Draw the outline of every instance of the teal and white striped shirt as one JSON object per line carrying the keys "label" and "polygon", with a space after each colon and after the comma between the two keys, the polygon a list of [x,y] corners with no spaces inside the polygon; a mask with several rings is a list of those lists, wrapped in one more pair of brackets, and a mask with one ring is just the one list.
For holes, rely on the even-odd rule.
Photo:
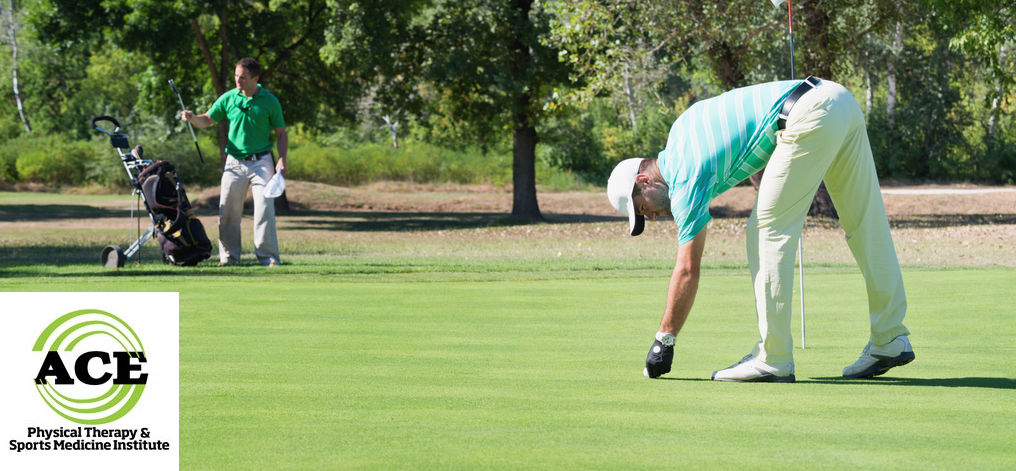
{"label": "teal and white striped shirt", "polygon": [[679,243],[683,244],[694,238],[711,219],[708,210],[709,203],[715,197],[756,173],[766,165],[776,146],[777,119],[784,100],[801,80],[773,82],[736,89],[715,97],[697,102],[680,115],[671,128],[666,149],[659,154],[659,164],[662,175],[669,185],[672,211],[679,234]]}

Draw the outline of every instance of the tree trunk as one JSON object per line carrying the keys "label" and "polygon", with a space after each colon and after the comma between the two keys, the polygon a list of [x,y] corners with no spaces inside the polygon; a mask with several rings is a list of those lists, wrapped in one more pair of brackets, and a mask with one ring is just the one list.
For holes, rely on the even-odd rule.
{"label": "tree trunk", "polygon": [[[197,47],[201,50],[201,55],[204,59],[204,64],[208,69],[208,73],[211,77],[211,85],[215,87],[215,94],[219,95],[226,92],[226,80],[223,78],[226,72],[223,68],[215,66],[215,60],[212,58],[211,51],[201,32],[201,28],[197,22],[197,18],[190,18],[191,28],[194,32],[194,39],[197,43]],[[226,169],[226,142],[229,137],[229,128],[225,120],[218,123],[215,127],[218,140],[218,165],[219,169]],[[224,31],[221,35],[223,43],[223,48],[226,49],[226,36]],[[219,21],[226,21],[226,12],[219,14]],[[219,22],[219,29],[225,31],[226,27],[226,22]]]}
{"label": "tree trunk", "polygon": [[864,73],[865,93],[865,114],[866,118],[870,117],[871,111],[873,107],[874,94],[872,80],[872,72],[867,67]]}
{"label": "tree trunk", "polygon": [[707,52],[711,61],[712,69],[714,73],[721,81],[726,89],[732,89],[738,87],[744,86],[745,74],[742,68],[739,54],[734,50],[737,48],[725,42],[711,44]]}
{"label": "tree trunk", "polygon": [[513,200],[512,219],[521,222],[537,222],[543,220],[538,204],[535,182],[535,148],[537,140],[537,134],[535,128],[523,124],[517,126],[513,133]]}
{"label": "tree trunk", "polygon": [[[227,26],[227,14],[229,7],[229,0],[223,0],[222,5],[222,9],[218,12],[219,20],[220,54],[219,82],[222,84],[222,91],[217,90],[219,95],[225,92],[228,87],[226,85],[233,70],[230,66],[228,57]],[[226,158],[226,144],[228,140],[228,125],[225,119],[217,124],[217,134],[220,151],[220,167],[224,169]]]}
{"label": "tree trunk", "polygon": [[833,49],[829,43],[830,34],[829,30],[831,23],[822,2],[803,2],[799,8],[801,10],[805,35],[802,42],[806,47],[801,48],[803,52],[803,66],[799,75],[803,77],[812,75],[822,78],[832,79],[831,59],[827,56]]}
{"label": "tree trunk", "polygon": [[624,89],[629,118],[632,128],[634,136],[638,136],[638,132],[636,112],[636,102],[634,92],[631,83],[631,69],[630,64],[626,64],[624,70]]}
{"label": "tree trunk", "polygon": [[514,122],[513,137],[513,206],[511,216],[513,220],[523,222],[535,222],[544,220],[538,205],[535,180],[535,147],[538,139],[535,127],[531,124],[532,102],[531,90],[537,88],[531,83],[532,78],[529,72],[532,59],[530,53],[531,27],[529,17],[533,0],[511,0],[511,8],[516,16],[509,45],[512,54],[509,68],[514,82],[518,89],[514,102],[513,118]]}
{"label": "tree trunk", "polygon": [[398,150],[398,135],[397,133],[398,121],[392,121],[391,116],[387,114],[382,116],[384,122],[392,140],[392,147]]}
{"label": "tree trunk", "polygon": [[892,59],[889,61],[887,75],[888,89],[887,93],[886,110],[887,125],[890,132],[890,139],[895,126],[895,107],[897,95],[896,66],[901,54],[902,49],[903,29],[902,23],[898,22],[896,26],[895,36],[893,44]]}
{"label": "tree trunk", "polygon": [[[1001,80],[997,79],[994,87],[995,95],[992,99],[986,131],[985,140],[989,149],[994,148],[994,142],[998,117],[1000,113],[1000,100],[1002,96],[1002,89]],[[1004,44],[999,47],[998,64],[1005,64],[1008,55]]]}
{"label": "tree trunk", "polygon": [[13,92],[20,118],[24,126],[27,133],[31,133],[31,126],[26,114],[20,92],[19,87],[18,73],[19,69],[18,62],[18,52],[16,28],[14,17],[14,13],[13,0],[8,0],[4,18],[6,25],[8,38],[12,51],[12,82]]}

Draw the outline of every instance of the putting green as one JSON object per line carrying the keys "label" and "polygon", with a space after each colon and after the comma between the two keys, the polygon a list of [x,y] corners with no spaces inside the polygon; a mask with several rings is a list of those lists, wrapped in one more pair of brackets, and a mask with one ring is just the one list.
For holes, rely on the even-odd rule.
{"label": "putting green", "polygon": [[1010,469],[1016,460],[1016,346],[1016,325],[1011,320],[1016,272],[1003,269],[904,272],[911,307],[906,321],[917,356],[915,362],[872,380],[840,380],[841,368],[855,360],[867,340],[867,319],[861,275],[847,271],[809,271],[807,282],[807,350],[801,350],[795,299],[796,384],[741,384],[708,382],[712,370],[728,366],[746,353],[757,336],[749,280],[740,270],[706,270],[693,313],[678,340],[674,370],[659,381],[642,378],[642,364],[663,307],[666,276],[543,280],[444,281],[425,276],[388,281],[351,281],[342,277],[271,274],[267,276],[131,277],[7,278],[0,288],[9,291],[107,291],[169,289],[181,291],[180,469],[475,469],[479,468],[572,469],[728,468],[831,469]]}

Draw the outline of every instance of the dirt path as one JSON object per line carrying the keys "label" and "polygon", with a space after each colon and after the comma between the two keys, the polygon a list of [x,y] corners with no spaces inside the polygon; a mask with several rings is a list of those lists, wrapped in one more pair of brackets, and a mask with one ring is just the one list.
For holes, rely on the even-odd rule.
{"label": "dirt path", "polygon": [[[509,190],[490,186],[434,186],[394,183],[375,184],[353,188],[338,187],[308,182],[291,182],[288,190],[290,198],[296,208],[323,211],[379,211],[455,213],[460,212],[493,212],[507,213],[511,211],[512,195]],[[1016,215],[1016,187],[982,187],[967,185],[938,185],[934,186],[883,186],[883,196],[889,216],[1000,214]],[[545,215],[564,214],[577,214],[609,217],[616,216],[601,191],[550,192],[541,190],[538,194],[541,210]],[[751,187],[734,187],[713,201],[714,217],[741,217],[747,215],[753,205],[755,193]],[[218,190],[213,188],[204,190],[199,197],[204,207],[214,208]]]}

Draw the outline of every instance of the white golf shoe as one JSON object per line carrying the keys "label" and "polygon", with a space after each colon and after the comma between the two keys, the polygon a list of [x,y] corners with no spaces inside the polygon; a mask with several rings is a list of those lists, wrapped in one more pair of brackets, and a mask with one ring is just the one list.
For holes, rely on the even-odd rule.
{"label": "white golf shoe", "polygon": [[850,378],[868,378],[884,374],[891,368],[908,364],[915,359],[912,347],[907,336],[899,336],[886,345],[874,345],[870,343],[864,348],[860,357],[855,363],[843,369],[843,377]]}
{"label": "white golf shoe", "polygon": [[793,363],[771,365],[758,360],[754,355],[749,354],[733,365],[723,370],[715,371],[712,376],[713,381],[752,382],[796,382]]}

